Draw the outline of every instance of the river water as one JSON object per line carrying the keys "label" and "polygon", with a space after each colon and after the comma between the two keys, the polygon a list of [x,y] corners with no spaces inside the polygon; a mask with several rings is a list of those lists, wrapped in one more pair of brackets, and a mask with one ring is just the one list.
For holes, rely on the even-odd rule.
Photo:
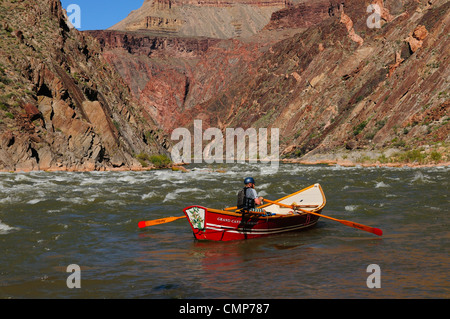
{"label": "river water", "polygon": [[[0,173],[0,298],[265,298],[450,298],[449,263],[449,189],[450,167],[418,168],[371,168],[282,164],[277,171],[266,170],[255,164],[230,164],[221,166],[191,165],[187,173],[164,170],[141,172],[56,172]],[[195,240],[186,219],[143,229],[137,227],[138,221],[183,215],[182,208],[194,204],[217,208],[235,205],[237,190],[241,188],[243,178],[250,175],[255,177],[259,194],[273,200],[316,183],[320,183],[328,200],[322,214],[380,228],[385,234],[381,237],[322,218],[314,229],[245,241],[225,242],[199,242]],[[80,288],[68,289],[67,280],[72,273],[66,269],[71,263],[80,266]],[[381,288],[368,288],[367,281],[372,274],[367,268],[371,264],[379,265],[378,282]]]}

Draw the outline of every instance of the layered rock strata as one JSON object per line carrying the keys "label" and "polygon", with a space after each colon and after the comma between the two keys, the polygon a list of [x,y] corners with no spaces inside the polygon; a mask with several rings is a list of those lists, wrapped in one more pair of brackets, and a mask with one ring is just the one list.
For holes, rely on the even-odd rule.
{"label": "layered rock strata", "polygon": [[[269,24],[259,34],[240,40],[225,40],[210,44],[203,50],[193,50],[189,57],[181,47],[160,50],[158,54],[162,59],[133,58],[134,54],[124,53],[122,49],[105,50],[104,55],[120,72],[133,91],[162,124],[168,133],[176,127],[191,125],[194,119],[202,119],[207,126],[220,127],[279,127],[283,154],[288,157],[309,156],[341,149],[348,150],[419,149],[437,143],[445,149],[439,154],[448,155],[449,132],[448,83],[449,21],[450,3],[446,1],[377,1],[345,0],[339,1],[305,1],[273,13]],[[371,27],[369,6],[375,4],[379,6],[378,27]],[[130,76],[129,70],[137,67],[149,74],[139,83]],[[167,121],[167,112],[176,120]]]}
{"label": "layered rock strata", "polygon": [[165,0],[146,0],[140,8],[130,13],[128,17],[110,28],[110,30],[123,31],[131,31],[142,30],[158,34],[185,37],[200,36],[225,39],[225,38],[246,37],[253,35],[263,28],[269,21],[272,13],[289,5],[285,0],[229,0],[219,1]]}
{"label": "layered rock strata", "polygon": [[[139,169],[143,167],[133,154],[146,153],[165,153],[164,139],[150,116],[145,119],[143,113],[133,101],[129,89],[114,69],[109,66],[100,54],[100,47],[95,40],[69,27],[66,16],[58,0],[35,0],[31,1],[5,1],[0,6],[1,24],[0,87],[0,170],[13,171],[46,170],[94,170],[117,169]],[[153,132],[152,140],[145,136],[146,132]]]}

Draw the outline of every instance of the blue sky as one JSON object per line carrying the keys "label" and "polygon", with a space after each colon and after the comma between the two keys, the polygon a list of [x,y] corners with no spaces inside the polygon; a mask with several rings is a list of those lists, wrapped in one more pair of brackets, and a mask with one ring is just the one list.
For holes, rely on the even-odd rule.
{"label": "blue sky", "polygon": [[[80,26],[79,30],[88,30],[105,29],[110,27],[122,20],[133,10],[140,8],[145,0],[61,0],[63,8],[67,10],[70,4],[74,4],[79,6],[80,10]],[[73,10],[67,15],[76,14]]]}

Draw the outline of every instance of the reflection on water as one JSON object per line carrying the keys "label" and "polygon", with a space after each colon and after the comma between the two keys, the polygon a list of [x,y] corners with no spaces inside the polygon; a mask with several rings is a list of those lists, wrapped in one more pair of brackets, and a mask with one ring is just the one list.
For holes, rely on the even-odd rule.
{"label": "reflection on water", "polygon": [[[322,166],[282,165],[277,173],[266,174],[259,165],[247,165],[191,166],[187,173],[164,170],[145,172],[48,173],[0,174],[0,298],[175,298],[449,298],[448,238],[449,167],[421,169],[401,168],[351,168]],[[140,230],[137,226],[138,221],[182,215],[182,208],[194,204],[218,208],[233,206],[244,176],[255,176],[260,195],[275,199],[315,183],[321,183],[328,200],[323,214],[381,228],[385,234],[380,237],[322,218],[315,228],[305,231],[243,241],[221,243],[195,241],[185,219]],[[371,264],[379,264],[382,273],[380,290],[366,287],[367,267]],[[67,289],[67,266],[75,263],[81,266],[81,289]]]}

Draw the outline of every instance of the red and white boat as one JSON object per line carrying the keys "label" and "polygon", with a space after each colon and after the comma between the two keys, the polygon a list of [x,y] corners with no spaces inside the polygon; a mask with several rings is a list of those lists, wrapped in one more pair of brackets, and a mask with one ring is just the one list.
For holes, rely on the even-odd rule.
{"label": "red and white boat", "polygon": [[183,210],[189,222],[196,239],[201,240],[224,241],[248,239],[260,237],[287,232],[303,230],[315,226],[320,216],[308,213],[308,211],[320,214],[326,203],[326,199],[323,190],[319,184],[315,184],[311,186],[275,201],[281,204],[295,206],[302,209],[298,210],[280,206],[276,204],[266,204],[259,207],[264,209],[266,213],[248,212],[242,213],[235,208],[229,208],[224,210],[208,208],[196,205],[187,207]]}

